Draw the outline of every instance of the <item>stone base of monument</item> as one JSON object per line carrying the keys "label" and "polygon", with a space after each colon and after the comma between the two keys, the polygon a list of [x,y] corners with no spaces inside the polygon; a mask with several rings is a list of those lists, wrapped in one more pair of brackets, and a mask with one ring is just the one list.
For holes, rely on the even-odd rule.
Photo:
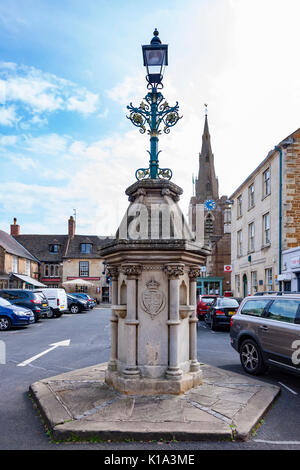
{"label": "stone base of monument", "polygon": [[137,440],[195,441],[202,440],[247,440],[251,435],[251,431],[260,421],[280,392],[280,388],[257,380],[249,376],[234,373],[207,365],[201,365],[203,376],[201,385],[177,395],[167,393],[161,394],[151,394],[149,389],[143,394],[125,394],[119,392],[105,382],[105,373],[107,369],[107,362],[44,379],[31,385],[30,392],[47,428],[55,440],[81,441],[112,440],[120,441]]}
{"label": "stone base of monument", "polygon": [[114,387],[117,391],[127,395],[151,395],[170,394],[178,395],[198,386],[202,383],[202,371],[200,370],[193,372],[182,374],[179,376],[175,375],[170,375],[165,378],[151,378],[136,376],[127,377],[116,371],[107,370],[105,374],[105,382],[110,386]]}

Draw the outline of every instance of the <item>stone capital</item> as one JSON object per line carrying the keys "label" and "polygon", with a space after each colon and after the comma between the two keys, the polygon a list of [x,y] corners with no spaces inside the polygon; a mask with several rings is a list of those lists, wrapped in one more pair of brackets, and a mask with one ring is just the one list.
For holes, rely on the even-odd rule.
{"label": "stone capital", "polygon": [[196,281],[200,276],[200,272],[201,274],[200,268],[197,266],[191,266],[188,273],[189,277],[191,281]]}
{"label": "stone capital", "polygon": [[175,263],[177,264],[169,264],[164,266],[164,271],[169,278],[172,279],[176,279],[183,275],[184,273],[184,264],[179,264]]}
{"label": "stone capital", "polygon": [[128,279],[135,279],[141,274],[142,270],[142,266],[138,264],[124,264],[121,266],[121,270],[123,274],[127,276]]}
{"label": "stone capital", "polygon": [[111,280],[116,280],[118,279],[119,269],[117,266],[109,265],[108,265],[106,269],[107,269],[108,275],[113,279]]}

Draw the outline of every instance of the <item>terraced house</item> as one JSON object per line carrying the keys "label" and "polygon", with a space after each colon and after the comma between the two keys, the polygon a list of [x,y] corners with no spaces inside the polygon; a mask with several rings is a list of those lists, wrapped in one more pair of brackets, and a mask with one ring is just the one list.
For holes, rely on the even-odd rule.
{"label": "terraced house", "polygon": [[[39,272],[39,261],[23,246],[14,239],[14,237],[5,232],[0,230],[0,288],[32,288],[30,289],[43,286],[38,280]],[[16,219],[14,219],[14,223],[11,227],[11,232],[17,233],[19,229]]]}
{"label": "terraced house", "polygon": [[274,147],[260,164],[233,193],[230,197],[233,201],[231,227],[232,232],[231,243],[232,273],[231,284],[236,296],[244,296],[262,291],[295,290],[300,290],[300,128]]}

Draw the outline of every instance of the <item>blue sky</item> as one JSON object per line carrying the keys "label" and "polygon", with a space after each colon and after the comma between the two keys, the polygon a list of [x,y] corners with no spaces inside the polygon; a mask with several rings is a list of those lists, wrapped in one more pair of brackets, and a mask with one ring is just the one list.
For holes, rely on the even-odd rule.
{"label": "blue sky", "polygon": [[166,70],[163,93],[171,105],[178,100],[183,118],[169,134],[160,138],[160,166],[173,168],[173,181],[183,188],[182,209],[187,212],[189,199],[192,194],[192,174],[197,172],[204,117],[204,103],[208,103],[210,128],[216,168],[221,194],[230,195],[276,144],[300,126],[299,105],[300,95],[298,55],[299,31],[297,20],[300,8],[296,0],[279,1],[275,0],[189,0],[185,2],[174,0],[154,1],[116,0],[11,0],[0,4],[0,229],[8,231],[13,218],[17,217],[22,233],[66,233],[68,216],[77,211],[77,232],[104,235],[114,233],[128,204],[124,191],[133,182],[136,168],[148,165],[148,138],[139,134],[126,117],[126,106],[131,101],[138,105],[146,92],[140,45],[150,42],[155,26],[159,30],[162,41],[169,44],[169,65]]}

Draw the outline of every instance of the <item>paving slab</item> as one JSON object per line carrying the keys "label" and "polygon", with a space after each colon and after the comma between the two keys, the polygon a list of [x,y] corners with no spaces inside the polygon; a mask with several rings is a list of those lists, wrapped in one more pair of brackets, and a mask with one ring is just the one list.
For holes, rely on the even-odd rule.
{"label": "paving slab", "polygon": [[254,378],[234,373],[205,364],[201,366],[204,383],[180,395],[124,395],[105,383],[106,362],[94,366],[65,373],[36,382],[30,386],[30,392],[55,440],[65,440],[75,438],[85,440],[96,438],[104,440],[122,440],[126,439],[147,440],[215,440],[226,439],[245,440],[249,438],[252,430],[266,413],[280,391],[280,387],[266,384]]}

